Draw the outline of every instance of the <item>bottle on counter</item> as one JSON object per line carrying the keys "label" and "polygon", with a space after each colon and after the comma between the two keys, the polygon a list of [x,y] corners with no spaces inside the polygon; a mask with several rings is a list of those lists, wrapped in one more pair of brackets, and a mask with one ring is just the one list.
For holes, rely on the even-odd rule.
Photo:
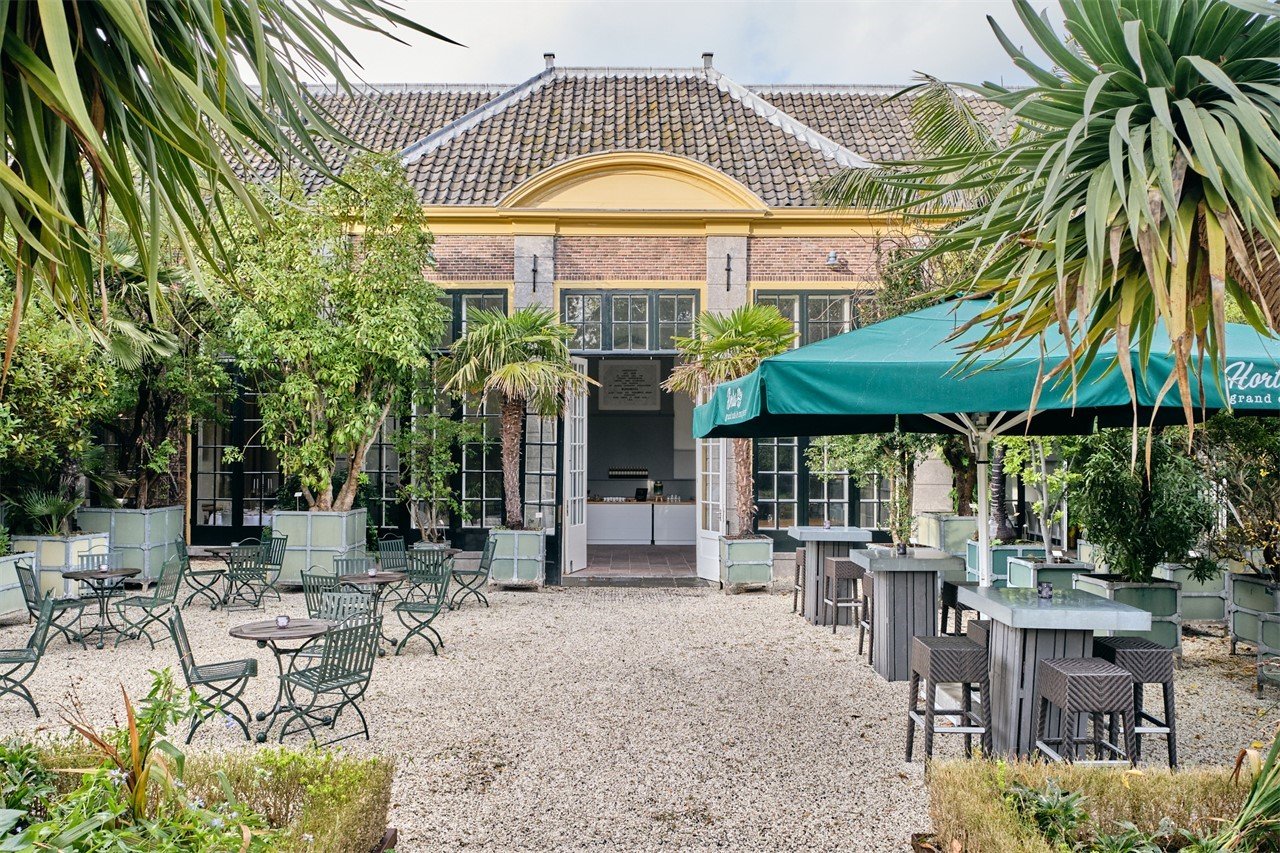
{"label": "bottle on counter", "polygon": [[663,485],[662,481],[655,481],[653,485],[653,496],[656,498],[663,496]]}

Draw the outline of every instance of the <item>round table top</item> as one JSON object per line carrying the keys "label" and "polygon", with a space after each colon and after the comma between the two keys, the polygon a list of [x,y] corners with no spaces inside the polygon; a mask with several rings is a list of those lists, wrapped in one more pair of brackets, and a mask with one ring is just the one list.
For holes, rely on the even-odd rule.
{"label": "round table top", "polygon": [[309,639],[322,635],[333,627],[333,623],[325,620],[306,618],[291,618],[289,624],[283,628],[278,627],[275,618],[271,618],[238,625],[230,629],[229,633],[232,637],[263,642]]}
{"label": "round table top", "polygon": [[85,581],[103,581],[115,579],[132,577],[141,573],[141,569],[133,568],[106,568],[101,569],[82,571],[73,571],[63,572],[62,576],[67,579]]}
{"label": "round table top", "polygon": [[407,576],[404,572],[394,571],[380,571],[373,574],[361,573],[339,576],[338,580],[339,584],[368,585],[384,585],[403,581]]}

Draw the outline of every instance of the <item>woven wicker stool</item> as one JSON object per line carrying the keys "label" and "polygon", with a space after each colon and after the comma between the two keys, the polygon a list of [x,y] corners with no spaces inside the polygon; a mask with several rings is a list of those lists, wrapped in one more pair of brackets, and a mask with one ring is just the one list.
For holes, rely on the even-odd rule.
{"label": "woven wicker stool", "polygon": [[[852,609],[853,613],[850,625],[859,625],[862,600],[858,590],[864,570],[849,558],[828,557],[823,568],[822,609],[822,620],[826,620],[830,614],[832,633],[836,633],[840,608]],[[851,590],[850,597],[840,597],[839,586],[842,581],[849,582]]]}
{"label": "woven wicker stool", "polygon": [[793,587],[793,614],[797,612],[798,608],[798,603],[802,595],[804,588],[804,570],[805,566],[806,552],[804,547],[800,547],[795,550],[795,571]]}
{"label": "woven wicker stool", "polygon": [[[926,759],[932,757],[934,733],[964,734],[966,753],[972,753],[972,736],[979,733],[984,754],[991,753],[991,701],[986,648],[971,639],[947,636],[927,637],[916,636],[913,640],[910,659],[911,668],[906,748],[906,761],[912,761],[916,725],[923,727]],[[962,708],[954,709],[937,707],[937,688],[939,684],[960,684]],[[935,723],[937,716],[956,719],[959,724],[938,730]],[[926,681],[923,714],[919,706],[919,683],[922,678]],[[974,713],[972,700],[975,687],[979,695],[979,711]]]}
{"label": "woven wicker stool", "polygon": [[992,622],[988,619],[971,619],[967,625],[965,635],[970,639],[975,641],[985,649],[989,649],[989,644]]}
{"label": "woven wicker stool", "polygon": [[861,605],[858,611],[857,629],[858,633],[858,655],[864,654],[864,636],[867,644],[866,649],[868,664],[874,663],[874,622],[873,573],[864,570],[858,582],[861,588]]}
{"label": "woven wicker stool", "polygon": [[[963,582],[943,581],[940,594],[941,612],[939,623],[939,632],[945,634],[949,633],[956,636],[964,636],[962,628],[963,613],[972,609],[959,604],[957,600],[957,591],[959,586],[966,586],[975,587],[979,585],[975,582]],[[954,631],[947,631],[948,611],[954,611]]]}
{"label": "woven wicker stool", "polygon": [[[1141,759],[1142,736],[1146,734],[1166,736],[1169,766],[1175,769],[1177,765],[1176,732],[1174,697],[1174,651],[1146,639],[1135,637],[1101,637],[1094,640],[1094,655],[1114,664],[1130,673],[1134,679],[1133,692],[1135,724],[1134,731],[1134,762]],[[1145,684],[1161,684],[1164,703],[1164,720],[1145,712],[1143,693]]]}
{"label": "woven wicker stool", "polygon": [[[1093,746],[1094,760],[1080,763],[1116,765],[1133,763],[1135,755],[1133,725],[1134,716],[1133,693],[1133,678],[1126,670],[1099,658],[1061,658],[1040,660],[1038,673],[1036,749],[1054,761],[1075,761],[1079,758],[1077,733],[1081,713],[1092,717],[1092,739],[1084,742]],[[1124,748],[1103,738],[1102,719],[1109,715],[1113,731],[1117,714],[1121,719],[1125,740]],[[1049,738],[1046,731],[1051,703],[1062,711],[1061,737]],[[1113,758],[1102,758],[1104,752]]]}

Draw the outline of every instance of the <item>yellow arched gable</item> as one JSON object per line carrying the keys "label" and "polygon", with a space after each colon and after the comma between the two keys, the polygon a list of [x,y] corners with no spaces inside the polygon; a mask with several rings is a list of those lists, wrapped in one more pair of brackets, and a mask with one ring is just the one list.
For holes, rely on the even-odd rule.
{"label": "yellow arched gable", "polygon": [[505,197],[498,207],[510,209],[645,211],[764,211],[766,207],[762,200],[741,183],[702,163],[674,155],[634,151],[586,155],[555,166],[524,182]]}

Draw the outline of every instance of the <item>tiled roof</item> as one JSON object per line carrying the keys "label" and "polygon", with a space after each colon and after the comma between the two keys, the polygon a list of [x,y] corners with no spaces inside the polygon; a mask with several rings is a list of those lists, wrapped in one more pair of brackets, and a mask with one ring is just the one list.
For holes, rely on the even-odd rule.
{"label": "tiled roof", "polygon": [[[695,159],[741,182],[771,207],[816,206],[814,183],[839,171],[871,161],[913,157],[908,100],[892,98],[894,86],[740,86],[713,68],[631,69],[552,67],[514,87],[429,85],[369,88],[352,95],[321,95],[321,102],[359,143],[381,152],[399,153],[425,205],[493,206],[528,179],[550,167],[587,154],[631,150],[667,153]],[[335,169],[345,161],[345,152],[329,151]]]}

